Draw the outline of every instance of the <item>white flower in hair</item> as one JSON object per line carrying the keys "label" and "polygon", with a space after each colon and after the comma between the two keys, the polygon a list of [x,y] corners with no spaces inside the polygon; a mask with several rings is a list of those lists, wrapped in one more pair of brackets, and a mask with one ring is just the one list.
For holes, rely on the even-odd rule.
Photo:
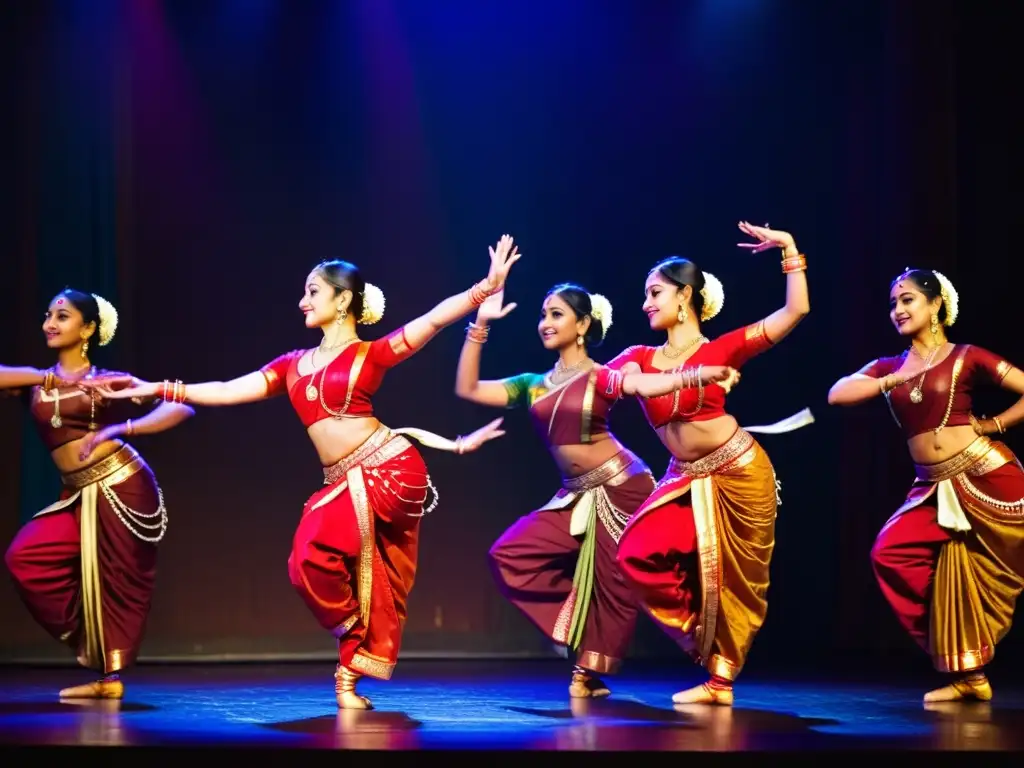
{"label": "white flower in hair", "polygon": [[947,327],[953,325],[957,319],[959,298],[956,290],[948,278],[938,271],[933,270],[940,286],[940,293],[946,309],[946,317],[943,323]]}
{"label": "white flower in hair", "polygon": [[591,316],[602,324],[602,338],[606,335],[608,330],[612,324],[612,306],[607,298],[600,294],[590,294],[591,306],[592,304]]}
{"label": "white flower in hair", "polygon": [[110,302],[98,295],[93,294],[93,297],[97,304],[99,316],[98,331],[99,346],[106,346],[111,342],[115,335],[118,325],[119,316],[116,309]]}
{"label": "white flower in hair", "polygon": [[704,271],[705,286],[701,289],[700,293],[704,301],[700,319],[703,322],[711,319],[717,315],[721,310],[725,299],[724,288],[719,279],[710,273]]}
{"label": "white flower in hair", "polygon": [[366,282],[363,293],[363,304],[362,313],[359,319],[359,323],[367,325],[371,325],[380,321],[384,313],[386,304],[385,297],[381,289],[371,283]]}

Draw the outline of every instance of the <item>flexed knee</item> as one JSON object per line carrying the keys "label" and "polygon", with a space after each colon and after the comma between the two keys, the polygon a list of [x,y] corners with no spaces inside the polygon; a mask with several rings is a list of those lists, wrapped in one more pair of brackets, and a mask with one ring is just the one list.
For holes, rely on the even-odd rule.
{"label": "flexed knee", "polygon": [[887,544],[884,535],[879,535],[875,540],[871,548],[869,556],[872,567],[875,573],[887,570],[891,565],[891,551]]}
{"label": "flexed knee", "polygon": [[19,576],[24,564],[23,550],[20,546],[16,537],[11,543],[5,553],[5,564],[10,574],[16,580],[20,580]]}

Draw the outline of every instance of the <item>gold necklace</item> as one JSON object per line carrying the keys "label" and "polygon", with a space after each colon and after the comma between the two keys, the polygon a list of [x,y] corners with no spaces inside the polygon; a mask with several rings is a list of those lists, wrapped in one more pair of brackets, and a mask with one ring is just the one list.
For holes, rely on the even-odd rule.
{"label": "gold necklace", "polygon": [[549,379],[552,384],[556,384],[567,379],[577,372],[582,371],[584,366],[591,361],[588,357],[584,357],[579,361],[571,366],[567,366],[562,363],[561,359],[557,360],[553,370],[549,375]]}
{"label": "gold necklace", "polygon": [[924,370],[916,385],[912,389],[909,396],[910,401],[914,404],[920,404],[923,400],[923,393],[922,389],[926,374],[930,366],[937,354],[944,346],[944,344],[932,349],[927,359],[924,359],[917,350],[912,347],[912,351],[920,358],[924,360]]}
{"label": "gold necklace", "polygon": [[678,350],[667,341],[661,347],[662,352],[665,357],[669,359],[675,359],[679,357],[687,351],[698,344],[709,341],[705,336],[701,335],[693,339]]}
{"label": "gold necklace", "polygon": [[[50,422],[52,428],[57,429],[61,428],[64,423],[60,414],[60,396],[59,389],[55,386],[53,390],[54,413],[51,418]],[[69,375],[85,370],[89,371],[82,379],[90,379],[94,377],[95,373],[95,368],[92,364],[88,364],[74,371],[62,373],[59,362],[50,369],[53,374],[65,378]],[[97,427],[95,420],[95,416],[96,400],[95,396],[90,395],[90,412],[89,431],[95,431]]]}
{"label": "gold necklace", "polygon": [[[316,373],[321,372],[321,380],[320,387],[322,385],[326,369],[342,353],[340,352],[330,361],[329,361],[322,367],[311,374],[310,382],[307,386],[305,392],[307,400],[311,402],[317,400],[320,396],[320,390],[316,383]],[[358,337],[352,337],[330,349],[339,348],[344,348],[354,343],[359,341]],[[317,349],[311,353],[311,362],[313,362]]]}

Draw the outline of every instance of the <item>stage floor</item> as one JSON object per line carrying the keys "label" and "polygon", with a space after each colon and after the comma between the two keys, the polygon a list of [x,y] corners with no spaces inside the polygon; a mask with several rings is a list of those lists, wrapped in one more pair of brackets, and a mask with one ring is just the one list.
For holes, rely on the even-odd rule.
{"label": "stage floor", "polygon": [[483,661],[402,661],[392,682],[365,681],[360,690],[373,699],[376,709],[370,712],[338,712],[334,702],[331,664],[140,666],[126,677],[126,698],[120,702],[61,703],[54,698],[58,688],[90,679],[79,669],[0,668],[0,744],[4,747],[230,747],[265,751],[277,749],[651,751],[706,750],[738,752],[848,750],[1015,750],[1024,748],[1024,689],[997,685],[993,703],[924,708],[920,700],[925,685],[871,679],[867,669],[845,681],[774,679],[751,674],[737,686],[735,708],[672,707],[671,693],[699,680],[699,671],[684,664],[658,667],[634,665],[612,682],[613,697],[602,701],[573,701],[567,696],[568,670],[565,662]]}

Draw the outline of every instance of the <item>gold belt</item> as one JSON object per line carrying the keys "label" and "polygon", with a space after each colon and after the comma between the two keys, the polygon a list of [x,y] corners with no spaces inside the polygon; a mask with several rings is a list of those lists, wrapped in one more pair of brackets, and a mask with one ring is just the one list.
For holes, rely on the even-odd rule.
{"label": "gold belt", "polygon": [[1004,443],[991,441],[987,436],[980,436],[961,452],[942,462],[927,465],[915,464],[916,475],[919,480],[931,482],[940,482],[965,473],[972,476],[980,476],[1016,460],[1013,453]]}
{"label": "gold belt", "polygon": [[752,461],[756,454],[756,444],[751,434],[739,427],[730,439],[707,455],[694,461],[683,461],[673,457],[669,465],[668,473],[672,475],[684,475],[692,479],[710,476],[728,469],[744,466]]}
{"label": "gold belt", "polygon": [[331,485],[345,478],[348,471],[353,467],[360,464],[370,467],[380,466],[409,449],[412,445],[404,436],[396,435],[386,426],[380,425],[370,437],[354,450],[335,464],[323,468],[325,485]]}
{"label": "gold belt", "polygon": [[63,484],[69,489],[77,491],[104,480],[110,485],[115,485],[125,480],[133,475],[143,467],[145,463],[141,456],[129,445],[124,445],[118,450],[109,456],[86,468],[62,475]]}
{"label": "gold belt", "polygon": [[563,479],[563,489],[575,493],[581,493],[602,485],[618,486],[638,474],[650,471],[641,459],[627,450],[623,450],[601,465],[596,468],[576,477]]}

